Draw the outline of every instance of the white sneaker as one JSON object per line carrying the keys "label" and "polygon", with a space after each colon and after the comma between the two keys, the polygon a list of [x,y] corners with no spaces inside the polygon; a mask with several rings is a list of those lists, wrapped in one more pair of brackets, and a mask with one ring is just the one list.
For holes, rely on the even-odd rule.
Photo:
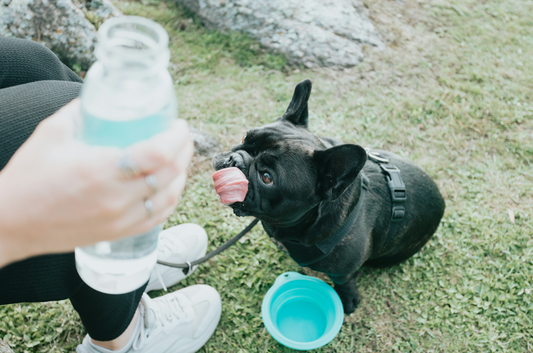
{"label": "white sneaker", "polygon": [[[139,319],[133,335],[127,345],[117,352],[126,353],[192,353],[198,351],[210,338],[217,327],[221,314],[221,301],[218,292],[212,287],[205,285],[195,285],[152,299],[145,293],[142,298],[139,306],[140,312]],[[82,344],[77,347],[76,353],[96,353],[111,352],[92,343],[90,338],[87,334]]]}
{"label": "white sneaker", "polygon": [[[202,226],[190,223],[172,227],[163,231],[159,234],[158,245],[158,260],[176,263],[182,263],[191,262],[205,255],[207,247],[207,236]],[[145,292],[159,289],[163,289],[167,290],[167,288],[178,283],[192,273],[198,266],[194,266],[185,276],[182,269],[156,264],[153,270]]]}

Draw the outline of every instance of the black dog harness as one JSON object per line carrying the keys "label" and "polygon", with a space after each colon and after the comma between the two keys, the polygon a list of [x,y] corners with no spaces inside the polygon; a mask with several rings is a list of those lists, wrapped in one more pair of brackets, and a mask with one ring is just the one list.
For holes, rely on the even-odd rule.
{"label": "black dog harness", "polygon": [[[335,233],[326,239],[308,247],[302,246],[299,242],[287,241],[283,243],[284,248],[275,239],[274,242],[280,249],[285,251],[302,267],[310,265],[328,256],[336,245],[347,235],[354,226],[363,223],[358,221],[367,191],[369,187],[369,179],[362,173],[360,198],[344,222]],[[379,153],[367,151],[368,159],[379,165],[386,177],[391,196],[392,204],[392,211],[391,222],[395,223],[400,221],[404,218],[405,212],[404,204],[406,200],[406,192],[404,184],[400,174],[400,169],[390,163],[388,159],[378,157]],[[383,244],[387,244],[391,233],[389,229],[389,233]]]}
{"label": "black dog harness", "polygon": [[[346,219],[337,231],[333,235],[322,241],[310,247],[305,247],[298,243],[287,242],[282,244],[272,238],[272,240],[282,251],[286,252],[301,266],[307,266],[316,262],[328,256],[336,245],[347,235],[352,228],[362,222],[357,222],[360,215],[360,211],[369,186],[369,181],[367,177],[362,174],[360,198]],[[379,165],[381,169],[386,176],[391,195],[392,203],[392,216],[391,222],[395,223],[401,221],[405,214],[405,208],[402,206],[406,199],[406,195],[405,186],[400,175],[400,171],[396,166],[389,164],[389,160],[379,157],[379,152],[370,152],[370,149],[366,149],[368,158]],[[163,265],[175,268],[181,268],[185,275],[192,270],[192,267],[204,262],[231,246],[246,234],[258,223],[259,219],[254,219],[243,231],[218,248],[203,257],[192,262],[180,263],[172,263],[159,260],[157,262]],[[386,246],[390,239],[391,229],[380,247]]]}
{"label": "black dog harness", "polygon": [[330,254],[333,249],[349,232],[357,222],[369,185],[369,181],[366,176],[362,175],[361,184],[361,189],[360,198],[344,222],[334,234],[327,238],[313,245],[305,247],[298,242],[288,241],[283,243],[287,253],[301,266],[307,266],[324,258]]}

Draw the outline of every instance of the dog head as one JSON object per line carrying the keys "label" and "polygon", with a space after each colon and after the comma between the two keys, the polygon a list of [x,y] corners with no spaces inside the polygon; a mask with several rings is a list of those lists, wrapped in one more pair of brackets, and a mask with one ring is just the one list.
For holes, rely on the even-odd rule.
{"label": "dog head", "polygon": [[214,157],[212,165],[217,170],[230,167],[238,167],[248,179],[248,190],[244,201],[230,205],[237,216],[252,216],[278,227],[288,227],[299,223],[306,214],[320,203],[337,199],[356,178],[367,159],[366,151],[360,146],[349,144],[332,146],[312,133],[308,130],[308,100],[311,92],[312,84],[310,80],[305,80],[297,85],[292,99],[285,113],[272,124],[249,130],[240,143],[227,152],[221,153]]}

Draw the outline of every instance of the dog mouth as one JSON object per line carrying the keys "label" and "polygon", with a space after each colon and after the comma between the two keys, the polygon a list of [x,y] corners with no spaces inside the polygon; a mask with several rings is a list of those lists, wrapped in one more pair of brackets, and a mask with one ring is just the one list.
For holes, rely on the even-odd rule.
{"label": "dog mouth", "polygon": [[237,202],[229,205],[233,210],[234,214],[238,217],[245,217],[250,215],[250,213],[246,210],[244,208],[244,203],[242,202]]}
{"label": "dog mouth", "polygon": [[249,206],[249,194],[254,190],[249,190],[249,186],[250,181],[248,180],[249,166],[251,162],[251,158],[247,153],[240,151],[234,151],[227,153],[222,153],[214,158],[212,164],[216,171],[213,175],[213,180],[215,185],[215,191],[219,197],[222,204],[232,208],[236,216],[243,217],[251,215],[251,212],[245,207],[245,203]]}
{"label": "dog mouth", "polygon": [[239,168],[233,167],[219,169],[212,176],[214,183],[215,190],[220,198],[222,204],[227,205],[233,205],[237,203],[241,203],[245,200],[248,189],[248,181],[245,175]]}

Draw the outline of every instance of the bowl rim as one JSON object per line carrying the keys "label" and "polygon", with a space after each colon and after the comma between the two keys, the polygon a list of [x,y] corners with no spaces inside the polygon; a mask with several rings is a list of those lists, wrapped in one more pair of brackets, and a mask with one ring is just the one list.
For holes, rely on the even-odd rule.
{"label": "bowl rim", "polygon": [[[315,349],[324,346],[335,338],[341,329],[344,319],[344,312],[342,303],[339,296],[333,288],[325,282],[315,277],[304,275],[294,272],[289,271],[281,274],[277,277],[275,283],[267,292],[263,300],[261,309],[263,322],[267,330],[274,339],[280,343],[290,348],[300,350],[306,350]],[[282,334],[273,323],[269,308],[275,293],[279,288],[288,283],[293,281],[310,282],[315,282],[324,289],[331,299],[333,303],[335,312],[334,315],[334,321],[329,331],[317,339],[309,342],[302,342],[291,340]]]}

